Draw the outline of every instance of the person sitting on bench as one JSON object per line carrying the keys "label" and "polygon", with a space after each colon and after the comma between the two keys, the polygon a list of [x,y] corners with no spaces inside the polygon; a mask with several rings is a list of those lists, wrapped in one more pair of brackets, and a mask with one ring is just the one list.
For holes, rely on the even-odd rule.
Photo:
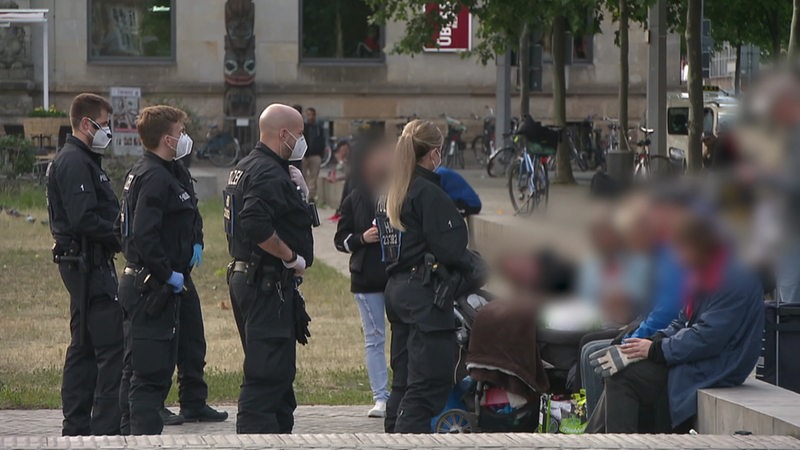
{"label": "person sitting on bench", "polygon": [[708,217],[693,216],[685,219],[679,226],[675,239],[675,245],[679,259],[689,272],[684,297],[684,306],[678,318],[668,327],[657,332],[647,339],[635,338],[626,339],[623,344],[598,351],[590,356],[596,369],[606,377],[603,395],[587,426],[587,432],[623,433],[688,431],[697,412],[697,390],[711,387],[728,387],[741,385],[752,372],[760,355],[764,319],[763,292],[758,276],[739,263],[721,233]]}

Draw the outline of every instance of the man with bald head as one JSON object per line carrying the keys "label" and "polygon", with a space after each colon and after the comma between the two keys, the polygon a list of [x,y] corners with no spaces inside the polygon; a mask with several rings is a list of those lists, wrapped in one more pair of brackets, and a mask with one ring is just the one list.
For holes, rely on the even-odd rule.
{"label": "man with bald head", "polygon": [[296,402],[292,385],[295,377],[296,339],[303,340],[306,336],[297,336],[295,322],[297,311],[294,294],[294,280],[301,277],[313,260],[312,218],[306,198],[307,190],[301,182],[302,176],[289,162],[302,160],[306,149],[302,116],[293,107],[273,103],[263,111],[259,119],[260,139],[252,152],[240,161],[230,173],[224,196],[224,223],[232,262],[229,266],[228,281],[234,315],[244,350],[244,375],[238,403],[237,434],[291,433],[293,426],[293,414]]}

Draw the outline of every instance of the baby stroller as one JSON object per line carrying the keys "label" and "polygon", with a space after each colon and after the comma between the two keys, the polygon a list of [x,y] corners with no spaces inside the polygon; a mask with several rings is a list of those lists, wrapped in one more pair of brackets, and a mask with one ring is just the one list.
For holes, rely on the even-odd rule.
{"label": "baby stroller", "polygon": [[460,381],[455,384],[444,411],[432,420],[432,432],[441,433],[510,432],[560,432],[581,433],[585,419],[582,415],[582,403],[568,387],[569,372],[579,358],[579,342],[582,334],[571,332],[536,331],[536,306],[518,302],[491,302],[492,296],[483,290],[460,298],[455,303],[455,313],[458,325],[457,338],[460,349],[459,357],[467,362],[457,367],[455,379]]}

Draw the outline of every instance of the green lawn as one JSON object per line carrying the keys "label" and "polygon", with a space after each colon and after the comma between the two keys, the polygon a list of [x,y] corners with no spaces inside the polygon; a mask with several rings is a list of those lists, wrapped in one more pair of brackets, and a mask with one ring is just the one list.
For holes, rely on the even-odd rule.
{"label": "green lawn", "polygon": [[[64,354],[68,341],[68,298],[50,254],[51,239],[48,227],[40,222],[47,219],[42,188],[28,188],[0,191],[0,205],[21,210],[22,217],[12,217],[4,212],[0,214],[0,408],[58,408],[60,404],[60,383]],[[307,275],[303,288],[313,320],[311,324],[312,339],[308,346],[298,348],[298,370],[296,389],[299,402],[305,404],[367,404],[372,399],[364,366],[363,343],[357,309],[349,292],[349,284],[346,278],[322,262],[317,262]],[[221,221],[221,206],[216,200],[201,203],[206,239],[203,265],[193,274],[202,302],[208,348],[206,374],[211,402],[216,404],[236,402],[241,381],[242,350],[232,315],[224,274],[229,259]],[[176,401],[177,388],[169,396],[169,403]],[[29,214],[36,219],[33,224],[24,220]],[[118,269],[125,263],[117,256]]]}

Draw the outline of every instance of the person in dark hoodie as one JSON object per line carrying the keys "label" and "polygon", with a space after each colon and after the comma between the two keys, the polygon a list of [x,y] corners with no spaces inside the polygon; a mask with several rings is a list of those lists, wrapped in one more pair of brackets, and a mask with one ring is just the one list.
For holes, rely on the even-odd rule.
{"label": "person in dark hoodie", "polygon": [[388,278],[379,240],[378,229],[375,222],[377,201],[377,194],[389,171],[391,155],[384,146],[377,144],[366,147],[354,165],[350,180],[353,188],[340,207],[340,215],[334,240],[334,244],[339,251],[351,254],[349,267],[351,274],[351,288],[360,312],[365,340],[366,365],[375,406],[368,412],[368,417],[381,418],[385,416],[386,404],[389,397],[388,386],[388,371],[385,352],[386,337],[384,291]]}
{"label": "person in dark hoodie", "polygon": [[[676,235],[675,245],[679,259],[689,272],[684,291],[684,306],[678,318],[669,326],[646,338],[628,338],[621,345],[609,347],[590,356],[598,371],[607,377],[604,393],[587,426],[588,432],[626,433],[688,431],[697,412],[697,391],[704,388],[738,386],[751,374],[760,354],[764,319],[763,290],[758,276],[737,261],[732,249],[709,219],[693,216],[682,222]],[[642,412],[654,411],[653,429],[643,429],[640,419]]]}

